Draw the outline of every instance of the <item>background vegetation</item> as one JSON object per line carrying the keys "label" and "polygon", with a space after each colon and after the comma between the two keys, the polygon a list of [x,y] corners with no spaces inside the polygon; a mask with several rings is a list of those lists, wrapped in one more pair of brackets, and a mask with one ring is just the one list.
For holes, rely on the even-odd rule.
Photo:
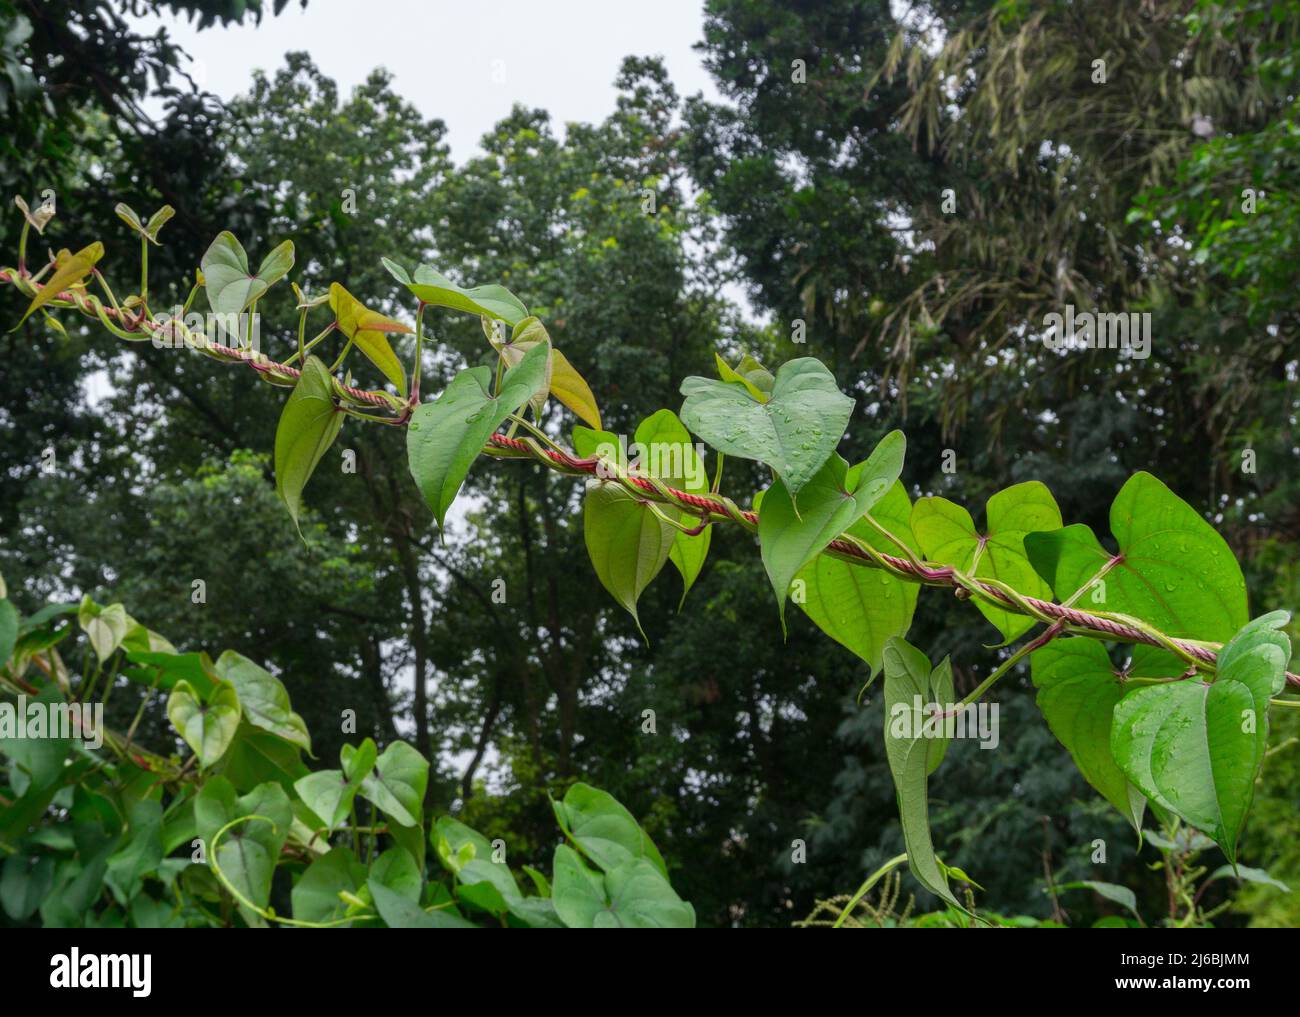
{"label": "background vegetation", "polygon": [[[114,234],[113,203],[178,209],[152,270],[178,303],[211,236],[230,227],[255,251],[293,234],[302,288],[316,294],[338,277],[375,308],[397,299],[399,287],[376,263],[389,235],[461,283],[502,282],[524,298],[601,396],[606,429],[624,432],[722,354],[818,355],[858,399],[849,460],[904,423],[915,490],[973,504],[1016,480],[1043,479],[1066,515],[1104,532],[1106,506],[1129,473],[1150,469],[1215,523],[1246,566],[1253,609],[1296,605],[1300,472],[1296,468],[1297,96],[1300,4],[1268,2],[941,2],[909,6],[840,0],[709,0],[701,52],[725,102],[681,96],[654,57],[628,57],[609,118],[558,132],[545,111],[517,107],[461,166],[449,159],[442,122],[423,118],[381,69],[347,95],[297,52],[228,106],[192,87],[167,43],[140,33],[130,8],[180,11],[212,22],[273,17],[281,2],[0,2],[0,180],[5,195],[57,191],[61,236]],[[92,329],[56,336],[34,318],[0,342],[0,572],[25,613],[56,595],[118,600],[183,649],[234,647],[280,675],[326,760],[338,755],[340,709],[358,711],[358,737],[406,737],[433,760],[428,799],[535,865],[548,856],[555,823],[548,797],[580,779],[610,792],[645,825],[702,925],[790,925],[903,849],[874,696],[858,701],[866,668],[794,612],[782,641],[766,577],[745,533],[717,531],[707,566],[681,613],[673,579],[652,586],[641,607],[647,642],[597,585],[575,520],[580,487],[519,463],[474,473],[472,507],[441,545],[390,428],[351,430],[359,472],[318,471],[304,544],[277,503],[266,455],[281,401],[197,358],[127,350]],[[1048,885],[1095,879],[1134,887],[1145,914],[1164,908],[1165,877],[1075,770],[1036,709],[1027,673],[998,687],[1004,737],[995,753],[957,742],[932,819],[938,850],[987,888],[980,903],[1001,912],[1088,922],[1110,906],[1079,894],[1057,902]],[[1270,759],[1242,857],[1294,886],[1300,882],[1300,766],[1293,743]],[[1152,356],[1142,362],[1094,352],[1057,357],[1024,336],[1061,305],[1152,313]],[[922,595],[912,638],[935,659],[952,653],[958,692],[969,692],[996,660],[979,617]],[[1296,896],[1252,886],[1216,922],[1296,925]],[[467,360],[482,356],[478,330],[448,315],[433,327]],[[109,246],[107,274],[133,272],[133,248]],[[154,123],[138,107],[149,93],[163,96],[167,115]],[[0,320],[17,321],[23,301],[6,289]],[[10,207],[2,229],[10,251],[21,219]],[[207,582],[207,604],[190,603],[192,579]],[[658,734],[642,733],[642,710],[656,710]],[[1242,211],[1243,189],[1264,193],[1253,212]],[[1104,866],[1090,860],[1096,838],[1110,846]],[[762,323],[733,303],[741,286]]]}

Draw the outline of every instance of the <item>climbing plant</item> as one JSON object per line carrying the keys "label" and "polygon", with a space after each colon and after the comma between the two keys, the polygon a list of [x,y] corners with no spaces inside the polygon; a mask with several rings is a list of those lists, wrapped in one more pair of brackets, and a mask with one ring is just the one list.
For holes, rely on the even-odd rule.
{"label": "climbing plant", "polygon": [[[837,454],[855,406],[818,359],[802,356],[770,370],[750,357],[682,381],[680,408],[658,410],[627,436],[604,431],[597,398],[522,299],[499,285],[462,286],[432,268],[384,258],[383,265],[412,298],[411,324],[372,308],[336,281],[325,294],[307,295],[296,286],[297,338],[263,338],[258,302],[294,268],[294,246],[287,239],[255,263],[232,233],[221,233],[206,251],[184,306],[159,314],[148,297],[148,252],[169,216],[166,207],[145,221],[124,205],[118,212],[140,241],[139,289],[119,300],[98,268],[102,243],[61,251],[32,271],[26,254],[30,233],[48,227],[49,213],[17,200],[24,215],[16,266],[0,273],[30,301],[21,320],[38,315],[59,333],[58,310],[75,310],[122,340],[180,349],[251,369],[268,384],[289,390],[274,440],[275,488],[296,526],[311,476],[346,425],[405,427],[411,475],[441,530],[469,472],[482,460],[523,460],[584,482],[583,524],[591,565],[611,597],[637,621],[640,595],[671,561],[687,596],[708,555],[712,526],[737,525],[755,534],[783,628],[789,602],[883,679],[886,748],[913,878],[955,910],[968,910],[951,885],[973,879],[938,858],[929,833],[928,791],[952,738],[966,734],[991,687],[1028,660],[1041,712],[1085,778],[1142,835],[1144,815],[1188,824],[1219,845],[1232,867],[1267,747],[1270,711],[1300,707],[1282,610],[1250,618],[1243,574],[1227,543],[1200,514],[1150,473],[1137,473],[1115,494],[1105,541],[1084,524],[1066,525],[1052,493],[1040,482],[1019,483],[990,497],[978,525],[970,510],[938,496],[916,497],[902,481],[907,439],[893,431],[859,464]],[[131,662],[173,677],[167,714],[192,751],[194,825],[207,845],[211,872],[247,921],[274,920],[262,891],[304,808],[327,839],[358,795],[388,817],[387,835],[414,860],[422,859],[421,812],[425,761],[405,746],[349,746],[337,769],[286,781],[242,787],[228,774],[243,733],[283,754],[306,748],[281,687],[252,663],[229,655],[178,674],[156,659]],[[424,922],[444,904],[466,905],[517,922],[689,924],[694,915],[672,893],[662,861],[631,818],[618,811],[623,850],[610,857],[577,836],[580,824],[560,806],[561,826],[602,875],[566,846],[555,852],[554,904],[524,903],[501,870],[475,869],[494,890],[467,890],[462,869],[483,863],[484,843],[445,820],[432,828],[439,856],[457,878],[456,897],[414,893],[403,915]],[[951,661],[933,662],[906,638],[921,586],[970,602],[986,619],[1000,662],[971,694],[956,702]],[[383,917],[392,887],[374,874],[385,854],[362,861],[356,845],[332,847],[301,876],[320,864],[329,923]],[[421,390],[426,318],[440,310],[479,318],[486,362],[465,367],[430,401]],[[40,696],[60,690],[54,659],[25,651],[6,666],[6,684]],[[241,885],[220,859],[238,839],[255,839],[267,870]],[[725,484],[727,458],[755,461],[770,470],[771,485],[750,495]],[[88,605],[95,631],[122,632],[112,648],[139,657],[127,615]],[[553,398],[575,417],[567,447],[548,404]],[[45,682],[25,687],[28,664],[45,659]],[[52,799],[19,816],[14,834],[38,820]],[[40,624],[15,619],[10,627],[26,639]],[[360,911],[336,915],[336,900]]]}

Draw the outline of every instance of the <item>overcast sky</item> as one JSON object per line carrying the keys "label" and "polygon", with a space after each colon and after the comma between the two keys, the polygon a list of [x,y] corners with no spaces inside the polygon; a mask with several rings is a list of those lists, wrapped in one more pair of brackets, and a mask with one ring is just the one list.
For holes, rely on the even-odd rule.
{"label": "overcast sky", "polygon": [[715,100],[718,95],[692,46],[702,37],[702,1],[694,0],[455,0],[311,0],[305,10],[293,1],[279,17],[266,17],[260,25],[198,31],[181,17],[149,19],[168,26],[175,41],[196,60],[196,78],[216,95],[227,99],[247,89],[253,69],[278,70],[287,50],[306,49],[323,72],[337,81],[344,96],[376,66],[384,66],[395,75],[395,90],[428,116],[446,121],[452,156],[461,163],[478,149],[478,140],[518,102],[548,110],[557,126],[570,121],[596,122],[612,112],[615,94],[612,83],[624,55],[661,55],[681,96],[701,91]]}

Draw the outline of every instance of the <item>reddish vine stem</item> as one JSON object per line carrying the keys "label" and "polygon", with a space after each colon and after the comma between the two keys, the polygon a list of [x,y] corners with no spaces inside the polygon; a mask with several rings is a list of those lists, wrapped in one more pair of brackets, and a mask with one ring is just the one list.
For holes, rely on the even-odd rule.
{"label": "reddish vine stem", "polygon": [[[718,495],[698,495],[670,488],[657,480],[633,475],[608,479],[637,490],[645,499],[677,506],[701,518],[701,526],[716,521],[731,520],[756,531],[759,515],[739,508],[731,500]],[[862,567],[881,568],[905,581],[954,590],[958,596],[968,592],[951,565],[933,567],[881,552],[867,553],[859,544],[841,538],[832,541],[825,550],[833,556]],[[1054,621],[1048,630],[1062,627],[1073,634],[1133,644],[1161,646],[1161,641],[1137,628],[1081,610],[1023,595],[1023,605]],[[596,458],[579,458],[529,439],[509,437],[494,433],[485,452],[505,458],[530,458],[554,470],[570,475],[597,475],[602,461]],[[61,291],[55,299],[69,302],[88,317],[113,319],[123,331],[141,333],[141,339],[174,338],[178,329],[188,333],[176,320],[161,322],[103,305],[97,298],[80,289]],[[245,363],[274,383],[291,386],[301,374],[300,370],[253,351],[232,348],[205,340],[202,344],[188,343],[224,363]],[[343,385],[335,380],[337,393],[351,401],[392,411],[397,415],[382,422],[404,427],[416,405],[414,399],[400,404],[390,394]],[[1207,646],[1170,637],[1169,643],[1212,668],[1218,654]],[[1012,612],[1025,615],[1025,609],[1002,591],[977,580],[967,580]],[[28,272],[0,267],[0,282],[31,286]],[[1287,684],[1300,690],[1300,676],[1287,671]]]}

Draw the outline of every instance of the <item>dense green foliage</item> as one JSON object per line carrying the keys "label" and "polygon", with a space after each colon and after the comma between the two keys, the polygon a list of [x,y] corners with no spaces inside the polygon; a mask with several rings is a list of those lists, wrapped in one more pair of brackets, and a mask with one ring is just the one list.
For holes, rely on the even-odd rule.
{"label": "dense green foliage", "polygon": [[[441,123],[421,117],[380,72],[346,98],[300,54],[226,110],[178,92],[171,126],[133,137],[98,99],[61,89],[59,169],[25,158],[13,186],[38,205],[44,185],[60,188],[51,247],[105,243],[99,267],[123,299],[139,290],[138,250],[149,250],[151,311],[185,302],[199,264],[260,265],[292,235],[296,293],[262,269],[263,350],[276,362],[292,359],[294,304],[313,302],[310,333],[336,321],[291,400],[297,422],[272,444],[282,406],[248,377],[188,351],[108,347],[100,324],[55,311],[67,334],[43,327],[54,300],[5,338],[0,563],[20,612],[86,592],[120,601],[187,649],[231,645],[277,671],[327,761],[368,735],[386,746],[405,736],[431,765],[427,798],[541,866],[555,838],[549,801],[580,776],[628,803],[676,866],[673,882],[706,924],[787,924],[916,842],[914,805],[896,813],[897,759],[882,738],[891,634],[950,661],[958,700],[998,673],[1003,740],[993,753],[957,738],[927,785],[933,853],[980,882],[979,911],[1091,920],[1097,899],[1055,891],[1082,881],[1134,887],[1143,916],[1232,922],[1220,877],[1187,910],[1136,853],[1133,786],[1157,806],[1155,837],[1177,842],[1176,814],[1292,884],[1298,869],[1292,711],[1282,710],[1218,750],[1148,774],[1141,745],[1110,743],[1109,707],[1132,700],[1133,720],[1203,723],[1260,705],[1265,683],[1249,673],[1203,685],[1199,703],[1155,684],[1186,669],[1071,635],[1015,660],[980,645],[1025,636],[1036,619],[975,591],[973,612],[906,579],[818,552],[835,540],[1063,603],[1113,556],[1154,537],[1123,523],[1125,500],[1179,520],[1178,537],[1143,565],[1108,568],[1105,604],[1080,596],[1081,609],[1129,615],[1169,636],[1228,643],[1256,609],[1295,603],[1294,336],[1293,160],[1296,10],[1285,4],[933,4],[898,23],[887,4],[709,3],[703,54],[729,104],[682,103],[656,61],[628,60],[612,117],[555,135],[544,112],[516,109],[462,167],[447,159]],[[740,503],[778,477],[757,505],[758,554],[746,526],[706,525],[681,504],[520,464],[471,468],[489,434],[529,402],[528,422],[590,462],[610,436],[680,451],[652,480],[708,498],[690,432],[726,455],[725,488]],[[1050,353],[1030,336],[1062,305],[1152,313],[1151,358]],[[350,411],[403,415],[402,396],[418,396],[417,429],[364,426],[332,410],[345,371],[390,395]],[[160,246],[123,232],[111,210],[118,194],[144,212],[175,206]],[[1262,882],[1241,900],[1259,922],[1291,924],[1288,898]],[[1274,743],[1246,832],[1225,798],[1248,795],[1268,726]],[[161,747],[174,735],[158,699],[140,715],[140,740]],[[739,279],[769,324],[749,325],[725,296]],[[37,74],[47,36],[8,45]],[[528,376],[546,337],[550,402]],[[960,68],[969,85],[941,103],[936,84]],[[886,434],[906,431],[908,459],[894,470]],[[822,431],[805,449],[781,433],[788,422]],[[1147,580],[1179,595],[1158,606],[1139,595]],[[7,323],[26,311],[32,292],[3,298]],[[216,303],[234,306],[253,292],[216,287]],[[339,709],[356,711],[356,738],[338,732]],[[1205,555],[1187,576],[1180,539]],[[1186,800],[1185,783],[1226,789]],[[506,322],[482,331],[466,311]],[[28,267],[45,261],[33,231]]]}

